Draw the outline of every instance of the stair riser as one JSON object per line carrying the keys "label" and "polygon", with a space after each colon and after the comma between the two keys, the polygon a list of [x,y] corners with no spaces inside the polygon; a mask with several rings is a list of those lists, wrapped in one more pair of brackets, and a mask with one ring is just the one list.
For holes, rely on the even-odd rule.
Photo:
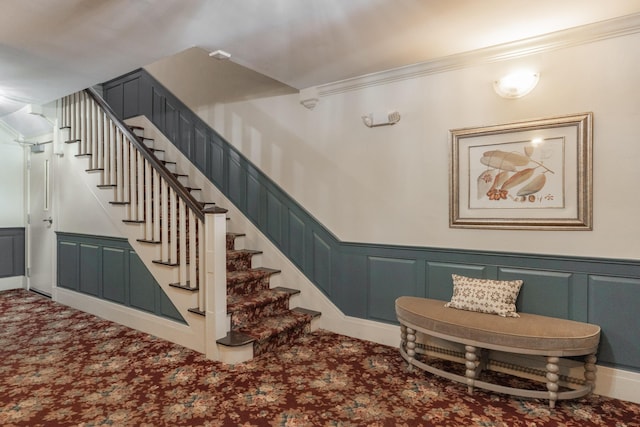
{"label": "stair riser", "polygon": [[233,258],[229,257],[227,259],[227,271],[230,272],[236,271],[247,270],[251,268],[252,260],[252,254],[246,254],[242,253],[244,254],[239,254],[234,256]]}
{"label": "stair riser", "polygon": [[284,313],[289,310],[289,300],[288,296],[283,296],[283,298],[258,307],[252,307],[234,312],[231,316],[231,329],[235,330],[264,317],[272,316]]}
{"label": "stair riser", "polygon": [[254,357],[269,352],[273,351],[279,347],[293,343],[296,340],[303,335],[310,332],[310,323],[303,323],[305,324],[298,325],[294,328],[284,331],[276,335],[271,336],[266,340],[254,343]]}
{"label": "stair riser", "polygon": [[246,295],[262,290],[269,289],[269,276],[265,277],[253,278],[240,282],[232,283],[227,282],[227,290],[228,294],[233,295]]}
{"label": "stair riser", "polygon": [[234,250],[235,248],[235,240],[236,236],[231,234],[227,234],[226,237],[226,249],[229,250]]}

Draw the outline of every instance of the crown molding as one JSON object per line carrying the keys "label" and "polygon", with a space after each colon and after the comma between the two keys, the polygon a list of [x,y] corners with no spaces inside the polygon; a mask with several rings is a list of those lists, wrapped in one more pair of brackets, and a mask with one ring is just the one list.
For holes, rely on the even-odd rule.
{"label": "crown molding", "polygon": [[640,13],[630,15],[572,28],[526,39],[453,55],[433,60],[380,72],[352,78],[317,86],[317,93],[320,97],[324,97],[345,92],[386,84],[478,65],[510,60],[527,56],[633,34],[640,32]]}

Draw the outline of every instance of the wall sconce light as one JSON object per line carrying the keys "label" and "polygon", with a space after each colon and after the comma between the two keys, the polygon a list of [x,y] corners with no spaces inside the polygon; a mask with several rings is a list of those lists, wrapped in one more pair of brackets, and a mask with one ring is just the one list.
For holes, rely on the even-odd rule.
{"label": "wall sconce light", "polygon": [[310,110],[313,110],[319,101],[319,99],[317,98],[306,98],[308,99],[304,99],[300,100],[300,104],[304,106],[306,108]]}
{"label": "wall sconce light", "polygon": [[363,123],[369,128],[383,126],[394,125],[400,121],[400,114],[396,111],[386,113],[370,113],[366,115],[362,116]]}
{"label": "wall sconce light", "polygon": [[496,93],[502,97],[511,99],[523,97],[532,91],[536,86],[539,80],[539,73],[535,73],[530,71],[519,71],[507,75],[495,81],[493,85]]}

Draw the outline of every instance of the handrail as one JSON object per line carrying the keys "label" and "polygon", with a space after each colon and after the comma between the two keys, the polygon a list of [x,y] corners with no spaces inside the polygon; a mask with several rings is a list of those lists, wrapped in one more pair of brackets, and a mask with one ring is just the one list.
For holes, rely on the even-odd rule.
{"label": "handrail", "polygon": [[150,153],[148,149],[139,139],[117,116],[110,107],[92,87],[84,90],[102,109],[109,118],[118,128],[131,142],[158,173],[197,216],[199,220],[204,221],[205,215],[203,208],[195,198],[164,165],[154,156]]}

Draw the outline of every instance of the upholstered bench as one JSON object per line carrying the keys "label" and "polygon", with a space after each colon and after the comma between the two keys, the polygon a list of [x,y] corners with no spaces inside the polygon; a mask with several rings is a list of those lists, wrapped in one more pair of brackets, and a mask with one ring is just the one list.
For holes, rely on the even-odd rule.
{"label": "upholstered bench", "polygon": [[[396,314],[401,326],[401,338],[400,353],[410,366],[416,366],[426,371],[467,385],[469,394],[476,387],[522,397],[549,399],[549,407],[554,409],[556,400],[577,398],[588,394],[593,390],[595,379],[595,358],[600,336],[600,326],[591,324],[519,312],[519,317],[502,317],[490,314],[445,307],[446,301],[407,296],[396,299]],[[483,349],[527,355],[546,356],[546,390],[531,390],[504,386],[480,380],[479,375],[486,363]],[[415,339],[418,333],[464,345],[465,376],[450,372],[428,364],[429,358],[416,359],[416,352],[425,353]],[[576,386],[559,389],[559,357],[584,356],[584,381]]]}

